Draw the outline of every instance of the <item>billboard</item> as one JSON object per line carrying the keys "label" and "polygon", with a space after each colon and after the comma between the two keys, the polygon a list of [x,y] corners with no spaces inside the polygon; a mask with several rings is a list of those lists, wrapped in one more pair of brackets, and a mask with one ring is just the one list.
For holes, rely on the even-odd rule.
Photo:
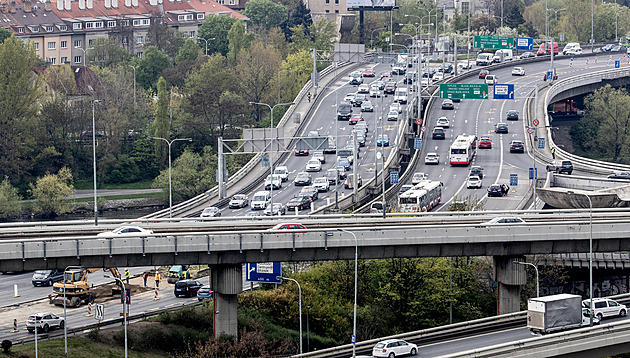
{"label": "billboard", "polygon": [[377,10],[386,8],[388,10],[396,7],[395,0],[346,0],[346,6],[349,8],[362,8],[362,10]]}

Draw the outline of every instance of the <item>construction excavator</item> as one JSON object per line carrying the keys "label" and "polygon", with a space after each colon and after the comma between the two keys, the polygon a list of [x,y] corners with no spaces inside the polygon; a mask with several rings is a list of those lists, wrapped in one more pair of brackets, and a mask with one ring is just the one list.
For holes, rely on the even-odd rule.
{"label": "construction excavator", "polygon": [[53,293],[49,297],[49,303],[59,306],[64,306],[64,291],[65,293],[65,303],[67,307],[79,307],[83,304],[93,303],[96,296],[92,287],[87,281],[88,275],[97,271],[102,270],[106,272],[109,271],[113,277],[117,278],[116,285],[112,289],[112,295],[120,294],[122,291],[120,280],[121,276],[117,268],[113,267],[109,268],[86,268],[78,266],[68,266],[64,272],[64,280],[53,284]]}

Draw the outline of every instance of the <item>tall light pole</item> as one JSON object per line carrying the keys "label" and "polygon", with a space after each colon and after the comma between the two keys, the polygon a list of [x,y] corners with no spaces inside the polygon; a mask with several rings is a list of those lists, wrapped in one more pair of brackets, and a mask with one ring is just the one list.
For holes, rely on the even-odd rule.
{"label": "tall light pole", "polygon": [[122,285],[122,296],[124,327],[124,332],[125,336],[124,340],[125,348],[125,353],[124,357],[127,358],[128,356],[128,346],[127,323],[128,307],[127,294],[126,289],[124,283],[121,278],[113,277],[108,275],[104,275],[105,278],[113,278]]}
{"label": "tall light pole", "polygon": [[[35,319],[34,331],[35,335],[35,358],[38,358],[38,329],[37,316],[35,312],[32,307],[28,306],[24,306],[31,310],[32,313]],[[13,306],[17,308],[23,306],[20,304],[14,304]],[[64,327],[65,325],[65,317],[64,319]]]}
{"label": "tall light pole", "polygon": [[172,218],[172,167],[171,148],[172,144],[177,141],[187,141],[192,142],[192,138],[180,138],[174,139],[170,141],[164,138],[158,137],[148,137],[148,139],[157,140],[161,140],[166,142],[168,146],[168,154],[169,176],[169,218]]}
{"label": "tall light pole", "polygon": [[590,228],[589,243],[589,302],[590,318],[590,322],[589,326],[593,327],[593,279],[592,272],[593,242],[593,233],[592,214],[593,210],[592,201],[589,195],[582,193],[577,193],[571,190],[566,192],[568,194],[585,196],[589,202],[589,211],[590,217],[589,224]]}
{"label": "tall light pole", "polygon": [[206,39],[202,37],[198,37],[198,39],[206,41],[205,42],[205,54],[207,57],[208,53],[208,41],[216,40],[214,39],[216,38],[212,38]]}
{"label": "tall light pole", "polygon": [[302,323],[302,314],[301,287],[298,281],[294,279],[280,276],[277,277],[277,278],[294,282],[297,284],[299,293],[299,326],[300,348],[300,354],[301,356],[303,352]]}
{"label": "tall light pole", "polygon": [[134,108],[138,107],[137,106],[136,99],[136,68],[137,66],[132,65],[128,65],[133,68],[134,78],[133,84],[134,92]]}
{"label": "tall light pole", "polygon": [[81,52],[82,50],[84,54],[83,59],[83,65],[85,68],[85,60],[86,54],[86,50],[81,47],[75,47],[81,50]]}
{"label": "tall light pole", "polygon": [[[101,103],[101,100],[92,100],[92,121],[93,129],[92,133],[93,145],[93,181],[94,189],[93,187],[94,199],[94,221],[96,227],[98,224],[98,218],[97,195],[97,184],[96,149],[96,142],[95,113],[95,103]],[[64,292],[65,294],[65,289]]]}
{"label": "tall light pole", "polygon": [[[592,8],[591,27],[591,40],[590,38],[591,46],[591,50],[593,53],[594,43],[594,0],[592,0]],[[591,327],[592,325],[592,312],[591,314]]]}
{"label": "tall light pole", "polygon": [[536,274],[536,297],[540,297],[539,294],[539,272],[537,266],[531,263],[526,262],[514,261],[513,262],[514,264],[527,265],[534,267]]}
{"label": "tall light pole", "polygon": [[374,49],[373,40],[373,36],[374,32],[378,31],[379,30],[383,30],[388,28],[384,27],[381,27],[383,28],[378,28],[372,31],[371,34],[371,38],[370,43],[372,47],[372,49]]}
{"label": "tall light pole", "polygon": [[310,334],[309,321],[309,317],[311,306],[307,306],[307,352],[310,352]]}
{"label": "tall light pole", "polygon": [[249,102],[250,105],[260,105],[267,106],[270,110],[270,121],[271,139],[269,153],[270,179],[271,183],[270,188],[270,211],[273,217],[274,214],[273,197],[273,171],[274,173],[273,164],[273,127],[274,129],[273,120],[273,113],[276,106],[280,106],[291,105],[295,104],[294,102],[280,103],[273,106],[273,107],[266,103],[253,102]]}
{"label": "tall light pole", "polygon": [[356,356],[356,327],[357,305],[357,293],[358,271],[358,241],[357,237],[354,232],[350,231],[340,228],[336,230],[343,232],[351,234],[355,240],[355,257],[354,280],[354,304],[353,323],[352,346],[352,357],[355,358]]}

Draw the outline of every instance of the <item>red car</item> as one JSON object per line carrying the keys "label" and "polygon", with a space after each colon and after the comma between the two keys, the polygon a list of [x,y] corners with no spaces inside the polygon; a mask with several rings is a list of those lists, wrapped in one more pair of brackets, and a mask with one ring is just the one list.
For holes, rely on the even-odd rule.
{"label": "red car", "polygon": [[388,73],[381,73],[380,78],[381,80],[386,79],[388,79],[392,77],[391,73],[387,72]]}
{"label": "red car", "polygon": [[486,136],[483,137],[482,136],[479,142],[478,148],[492,148],[492,142],[490,138]]}
{"label": "red car", "polygon": [[358,114],[352,114],[349,120],[349,124],[351,125],[354,125],[361,121],[364,121],[364,119],[361,114],[357,113]]}
{"label": "red car", "polygon": [[363,71],[362,76],[365,77],[375,77],[375,73],[374,71],[370,69],[365,69],[367,70]]}
{"label": "red car", "polygon": [[479,74],[479,79],[485,79],[485,77],[489,74],[491,73],[487,70],[481,70]]}
{"label": "red car", "polygon": [[307,149],[298,149],[296,145],[295,154],[295,156],[308,156],[309,154],[309,150]]}

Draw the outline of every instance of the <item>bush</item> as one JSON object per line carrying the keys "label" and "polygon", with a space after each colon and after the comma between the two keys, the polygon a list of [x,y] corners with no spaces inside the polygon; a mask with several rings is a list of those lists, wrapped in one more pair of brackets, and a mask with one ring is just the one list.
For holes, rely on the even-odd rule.
{"label": "bush", "polygon": [[12,346],[12,342],[9,340],[4,340],[0,343],[0,347],[3,349],[4,353],[8,353],[10,349]]}

